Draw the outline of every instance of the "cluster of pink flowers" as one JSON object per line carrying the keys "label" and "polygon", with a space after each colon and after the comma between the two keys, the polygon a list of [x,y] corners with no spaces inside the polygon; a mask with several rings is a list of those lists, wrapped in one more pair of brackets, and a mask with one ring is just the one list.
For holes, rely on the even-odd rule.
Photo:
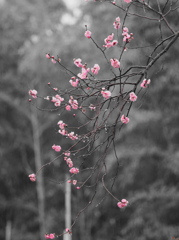
{"label": "cluster of pink flowers", "polygon": [[55,233],[50,233],[52,234],[45,234],[44,238],[45,237],[47,239],[54,239],[55,237]]}
{"label": "cluster of pink flowers", "polygon": [[29,92],[28,92],[30,96],[34,97],[32,98],[37,98],[37,93],[39,93],[35,90],[29,90]]}
{"label": "cluster of pink flowers", "polygon": [[35,182],[36,180],[36,175],[34,173],[29,175],[30,181]]}
{"label": "cluster of pink flowers", "polygon": [[117,17],[113,24],[113,25],[115,29],[119,29],[121,25],[120,21],[120,17]]}
{"label": "cluster of pink flowers", "polygon": [[73,183],[71,184],[75,185],[77,184],[77,180],[68,180],[68,183]]}
{"label": "cluster of pink flowers", "polygon": [[120,68],[120,62],[116,59],[112,58],[114,59],[110,59],[111,65],[112,67],[116,68]]}
{"label": "cluster of pink flowers", "polygon": [[119,208],[123,208],[127,206],[129,202],[125,199],[122,199],[121,202],[118,202],[117,205]]}
{"label": "cluster of pink flowers", "polygon": [[86,79],[88,75],[89,71],[90,73],[90,69],[89,67],[88,69],[86,65],[83,65],[82,67],[82,71],[80,74],[79,72],[77,76],[82,79]]}
{"label": "cluster of pink flowers", "polygon": [[69,168],[73,167],[73,162],[70,157],[71,153],[70,152],[66,152],[64,153],[65,157],[64,155],[64,160],[65,160],[68,166],[69,167],[71,167]]}
{"label": "cluster of pink flowers", "polygon": [[127,43],[131,41],[133,38],[133,33],[130,33],[129,35],[129,31],[127,27],[125,27],[124,26],[122,35],[123,37],[123,41]]}
{"label": "cluster of pink flowers", "polygon": [[73,174],[78,174],[79,173],[79,169],[74,167],[70,169],[69,172]]}
{"label": "cluster of pink flowers", "polygon": [[148,79],[144,79],[142,83],[140,84],[141,88],[147,88],[147,87],[151,82],[151,80],[150,79],[146,80]]}
{"label": "cluster of pink flowers", "polygon": [[[82,60],[80,58],[76,59],[73,60],[75,65],[78,67],[81,67],[82,69],[80,74],[79,72],[77,76],[82,79],[84,79],[88,78],[88,74],[90,71],[91,70],[92,73],[94,74],[98,74],[99,70],[100,70],[100,66],[98,64],[94,64],[94,67],[93,68],[89,69],[91,68],[87,68],[87,64],[82,64]],[[72,84],[72,81],[69,82]]]}
{"label": "cluster of pink flowers", "polygon": [[65,123],[61,120],[56,124],[58,125],[60,129],[65,129],[66,126],[67,128],[67,124]]}
{"label": "cluster of pink flowers", "polygon": [[54,58],[56,57],[52,56],[48,53],[47,55],[46,53],[46,58],[49,59],[51,59],[52,63],[56,63],[57,61],[60,62],[61,60],[62,59],[58,59],[58,60]]}
{"label": "cluster of pink flowers", "polygon": [[69,168],[72,168],[73,166],[73,160],[72,162],[71,158],[64,157],[64,159],[66,162]]}
{"label": "cluster of pink flowers", "polygon": [[132,92],[128,95],[130,95],[130,101],[134,102],[135,101],[137,100],[137,95],[133,92]]}
{"label": "cluster of pink flowers", "polygon": [[74,97],[70,96],[69,103],[72,108],[76,110],[77,108],[78,110],[78,101],[72,98]]}
{"label": "cluster of pink flowers", "polygon": [[70,82],[69,80],[70,84],[74,87],[77,87],[79,82],[79,79],[76,79],[76,77],[71,77]]}
{"label": "cluster of pink flowers", "polygon": [[64,98],[63,98],[59,95],[57,93],[57,96],[56,94],[54,98],[53,96],[51,102],[53,102],[56,107],[60,106],[61,104],[64,100]]}
{"label": "cluster of pink flowers", "polygon": [[91,31],[87,30],[84,35],[85,35],[86,38],[91,38],[91,33],[92,35]]}
{"label": "cluster of pink flowers", "polygon": [[103,88],[101,92],[102,96],[106,99],[109,99],[111,96],[111,92],[107,90],[106,90]]}
{"label": "cluster of pink flowers", "polygon": [[78,139],[78,135],[73,132],[68,133],[68,131],[66,131],[65,127],[67,127],[67,123],[66,125],[61,119],[57,124],[59,125],[60,130],[58,131],[61,135],[69,137],[71,140],[75,140]]}
{"label": "cluster of pink flowers", "polygon": [[77,140],[78,139],[78,135],[73,132],[71,132],[66,135],[72,140]]}
{"label": "cluster of pink flowers", "polygon": [[56,152],[60,152],[61,150],[61,146],[57,145],[54,144],[52,147],[52,149],[56,151]]}
{"label": "cluster of pink flowers", "polygon": [[112,33],[112,34],[108,36],[108,37],[104,39],[105,45],[102,46],[108,48],[116,46],[118,43],[118,41],[117,40],[113,40],[114,36],[114,33]]}
{"label": "cluster of pink flowers", "polygon": [[100,66],[97,64],[96,63],[92,69],[91,67],[91,72],[94,74],[98,74],[99,70],[100,70]]}
{"label": "cluster of pink flowers", "polygon": [[121,118],[121,122],[125,124],[129,123],[130,119],[124,115],[122,115]]}

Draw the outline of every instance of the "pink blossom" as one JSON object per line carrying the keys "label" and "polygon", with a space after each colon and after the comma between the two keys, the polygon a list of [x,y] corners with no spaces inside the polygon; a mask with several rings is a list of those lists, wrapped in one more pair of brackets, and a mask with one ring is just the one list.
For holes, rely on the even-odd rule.
{"label": "pink blossom", "polygon": [[77,140],[78,139],[78,135],[77,134],[76,136],[74,132],[70,132],[68,135],[68,137],[72,140]]}
{"label": "pink blossom", "polygon": [[92,104],[90,104],[89,108],[92,110],[96,110],[96,107]]}
{"label": "pink blossom", "polygon": [[151,82],[151,80],[150,79],[146,80],[148,79],[144,79],[140,86],[142,87],[140,88],[147,88],[147,87]]}
{"label": "pink blossom", "polygon": [[65,109],[68,111],[71,111],[71,106],[70,105],[66,105]]}
{"label": "pink blossom", "polygon": [[34,97],[32,98],[37,98],[37,93],[39,93],[35,90],[29,90],[29,92],[28,92],[30,96]]}
{"label": "pink blossom", "polygon": [[113,40],[112,42],[112,46],[116,46],[118,43],[118,41],[117,40]]}
{"label": "pink blossom", "polygon": [[119,29],[121,25],[120,20],[119,16],[118,18],[117,16],[116,21],[114,21],[113,25],[115,29]]}
{"label": "pink blossom", "polygon": [[82,68],[82,72],[77,75],[79,77],[82,79],[86,79],[89,71],[90,71],[90,68],[87,68],[86,65],[83,65]]}
{"label": "pink blossom", "polygon": [[65,157],[66,156],[70,156],[71,153],[69,152],[64,152]]}
{"label": "pink blossom", "polygon": [[132,2],[132,0],[124,0],[124,2],[128,3]]}
{"label": "pink blossom", "polygon": [[112,41],[114,37],[114,33],[110,34],[112,35],[108,35],[107,40],[108,40]]}
{"label": "pink blossom", "polygon": [[104,44],[103,47],[109,48],[113,46],[112,42],[107,42],[105,46]]}
{"label": "pink blossom", "polygon": [[130,119],[124,115],[122,115],[121,118],[121,122],[125,124],[129,123]]}
{"label": "pink blossom", "polygon": [[73,180],[72,182],[74,186],[75,185],[77,184],[77,180]]}
{"label": "pink blossom", "polygon": [[62,101],[64,101],[64,97],[63,99],[60,95],[57,94],[57,96],[56,94],[54,98],[53,96],[51,102],[54,102],[54,104],[56,107],[60,106]]}
{"label": "pink blossom", "polygon": [[52,63],[56,63],[56,61],[54,57],[55,56],[51,56],[51,59]]}
{"label": "pink blossom", "polygon": [[125,27],[124,26],[122,35],[123,37],[123,41],[128,43],[129,42],[133,39],[133,33],[128,34],[130,33],[128,33],[129,31],[127,27]]}
{"label": "pink blossom", "polygon": [[86,38],[91,38],[91,32],[88,30],[87,30],[84,35],[85,35]]}
{"label": "pink blossom", "polygon": [[65,129],[66,126],[67,128],[67,124],[66,124],[61,120],[56,124],[59,125],[60,130],[61,129]]}
{"label": "pink blossom", "polygon": [[102,96],[106,99],[109,99],[111,96],[111,92],[107,90],[104,91],[103,89],[101,92]]}
{"label": "pink blossom", "polygon": [[45,238],[48,239],[54,239],[55,237],[55,233],[50,233],[52,234],[45,234]]}
{"label": "pink blossom", "polygon": [[79,173],[79,169],[74,167],[70,169],[69,172],[73,174],[78,174]]}
{"label": "pink blossom", "polygon": [[67,136],[68,134],[69,133],[65,130],[61,130],[61,128],[58,132],[62,135]]}
{"label": "pink blossom", "polygon": [[75,78],[73,78],[69,81],[70,83],[73,87],[77,87],[78,83],[79,83],[79,79],[76,79],[74,82],[73,79]]}
{"label": "pink blossom", "polygon": [[71,159],[72,158],[68,158],[67,157],[66,162],[70,168],[73,167],[73,163]]}
{"label": "pink blossom", "polygon": [[97,64],[96,63],[92,69],[91,67],[91,71],[95,74],[98,74],[99,70],[100,70],[100,66]]}
{"label": "pink blossom", "polygon": [[36,180],[36,175],[34,173],[29,175],[30,181],[35,182]]}
{"label": "pink blossom", "polygon": [[135,102],[137,99],[137,97],[135,93],[133,92],[131,92],[130,95],[130,101]]}
{"label": "pink blossom", "polygon": [[46,58],[49,59],[51,58],[50,54],[46,54]]}
{"label": "pink blossom", "polygon": [[78,67],[82,67],[83,66],[81,62],[82,61],[79,57],[78,59],[74,59],[74,64]]}
{"label": "pink blossom", "polygon": [[120,62],[116,59],[112,58],[114,59],[110,59],[111,65],[112,66],[115,68],[120,68]]}
{"label": "pink blossom", "polygon": [[118,202],[117,205],[119,208],[123,208],[127,206],[128,205],[128,201],[126,199],[122,199],[121,202]]}
{"label": "pink blossom", "polygon": [[61,150],[61,146],[57,145],[54,144],[52,147],[52,149],[56,151],[56,152],[60,152]]}
{"label": "pink blossom", "polygon": [[78,190],[82,188],[78,187],[80,186],[76,187],[77,190],[78,188]]}
{"label": "pink blossom", "polygon": [[70,234],[72,234],[71,230],[68,228],[66,228],[65,231]]}
{"label": "pink blossom", "polygon": [[74,97],[70,96],[69,104],[70,104],[72,108],[76,110],[77,108],[78,110],[78,101],[72,98]]}

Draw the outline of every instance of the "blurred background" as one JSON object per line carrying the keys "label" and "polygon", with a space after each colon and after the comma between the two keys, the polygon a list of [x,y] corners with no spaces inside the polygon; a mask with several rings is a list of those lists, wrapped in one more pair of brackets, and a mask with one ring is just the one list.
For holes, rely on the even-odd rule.
{"label": "blurred background", "polygon": [[[91,66],[97,63],[102,66],[103,59],[92,42],[84,37],[85,24],[87,24],[98,44],[102,46],[106,37],[114,31],[112,24],[117,16],[124,17],[123,13],[117,8],[106,3],[96,3],[73,0],[69,1],[55,0],[0,0],[0,7],[0,117],[0,240],[39,240],[44,239],[44,233],[62,233],[66,227],[64,222],[65,208],[65,186],[61,182],[65,180],[66,165],[61,161],[56,161],[53,165],[43,169],[36,184],[29,181],[28,175],[36,171],[42,165],[54,159],[56,155],[50,147],[55,143],[60,143],[62,138],[68,149],[68,141],[56,134],[58,117],[57,112],[43,111],[38,110],[28,102],[28,89],[36,89],[44,96],[49,95],[50,90],[47,83],[51,82],[54,87],[66,87],[69,83],[69,76],[57,66],[46,59],[44,54],[58,55],[69,69],[76,70],[72,60],[76,58],[81,58]],[[177,41],[149,72],[148,76],[151,80],[151,87],[141,97],[130,113],[131,123],[122,129],[116,142],[118,156],[120,160],[119,174],[112,192],[118,199],[125,198],[130,202],[130,206],[125,209],[118,209],[115,200],[109,196],[102,201],[105,193],[101,183],[99,183],[95,200],[78,219],[74,228],[72,239],[123,240],[135,239],[140,240],[166,240],[179,236],[179,84],[178,79],[179,73],[179,53]],[[151,52],[151,46],[160,36],[159,25],[144,19],[130,17],[126,23],[130,31],[134,33],[134,39],[123,60],[124,67],[138,64],[143,65]],[[72,187],[72,221],[77,213],[86,205],[93,194],[93,188],[85,188],[79,191]],[[107,159],[111,174],[117,170],[113,152],[109,152]],[[175,30],[178,25],[178,9],[168,16],[168,20]],[[43,99],[38,99],[38,106],[44,110],[47,106]],[[164,37],[168,36],[168,29],[162,24],[162,32]],[[108,73],[105,68],[101,67],[101,77],[105,77]],[[117,53],[112,50],[111,55]],[[161,4],[167,1],[161,0]]]}

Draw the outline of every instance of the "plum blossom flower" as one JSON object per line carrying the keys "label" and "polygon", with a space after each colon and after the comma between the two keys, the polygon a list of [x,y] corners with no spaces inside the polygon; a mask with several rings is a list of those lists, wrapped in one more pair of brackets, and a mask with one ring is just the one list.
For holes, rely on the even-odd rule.
{"label": "plum blossom flower", "polygon": [[44,238],[45,237],[47,239],[54,239],[55,237],[55,233],[50,233],[52,234],[45,234]]}
{"label": "plum blossom flower", "polygon": [[70,96],[69,103],[72,108],[76,110],[77,108],[78,110],[78,101],[72,98],[74,97]]}
{"label": "plum blossom flower", "polygon": [[100,70],[100,66],[97,64],[95,64],[93,68],[91,68],[92,73],[97,74],[98,74],[99,70]]}
{"label": "plum blossom flower", "polygon": [[70,156],[71,154],[71,153],[67,151],[68,152],[64,152],[65,157],[66,156]]}
{"label": "plum blossom flower", "polygon": [[79,173],[79,169],[74,167],[70,169],[69,172],[73,174],[78,174]]}
{"label": "plum blossom flower", "polygon": [[64,97],[63,99],[60,95],[57,94],[57,96],[56,94],[54,98],[53,96],[51,102],[53,102],[56,107],[61,105],[61,102],[64,101]]}
{"label": "plum blossom flower", "polygon": [[135,93],[133,92],[131,92],[130,95],[130,101],[135,102],[137,99],[137,97]]}
{"label": "plum blossom flower", "polygon": [[112,58],[114,59],[110,59],[111,65],[112,67],[116,68],[120,68],[120,62],[116,59]]}
{"label": "plum blossom flower", "polygon": [[96,109],[96,107],[92,104],[91,103],[89,107],[90,109],[95,111]]}
{"label": "plum blossom flower", "polygon": [[56,152],[60,152],[61,150],[61,146],[57,145],[54,144],[52,147],[52,149],[56,151]]}
{"label": "plum blossom flower", "polygon": [[35,182],[36,180],[36,175],[34,173],[29,175],[30,181]]}
{"label": "plum blossom flower", "polygon": [[132,2],[132,0],[124,0],[124,2],[128,3]]}
{"label": "plum blossom flower", "polygon": [[113,32],[112,34],[108,36],[108,37],[104,39],[105,45],[102,46],[108,48],[116,46],[118,43],[118,41],[117,40],[113,40],[114,34]]}
{"label": "plum blossom flower", "polygon": [[141,88],[147,88],[147,87],[151,82],[151,80],[150,79],[146,80],[148,79],[144,79],[142,83],[140,84]]}
{"label": "plum blossom flower", "polygon": [[91,38],[91,33],[92,35],[91,31],[87,30],[84,35],[85,35],[86,38]]}
{"label": "plum blossom flower", "polygon": [[55,57],[53,56],[51,56],[51,59],[52,63],[56,63]]}
{"label": "plum blossom flower", "polygon": [[71,106],[70,105],[66,105],[65,109],[68,111],[71,111]]}
{"label": "plum blossom flower", "polygon": [[83,61],[79,58],[77,59],[73,59],[74,63],[77,67],[82,67],[83,66],[81,62]]}
{"label": "plum blossom flower", "polygon": [[122,35],[123,37],[123,41],[127,43],[131,41],[133,38],[133,33],[130,33],[129,35],[129,31],[127,27],[125,27],[124,26]]}
{"label": "plum blossom flower", "polygon": [[68,132],[65,130],[61,130],[61,129],[58,131],[61,135],[66,136],[68,135]]}
{"label": "plum blossom flower", "polygon": [[121,201],[117,203],[117,205],[119,208],[123,208],[127,206],[129,202],[125,199],[122,199]]}
{"label": "plum blossom flower", "polygon": [[[70,81],[69,80],[70,84],[74,87],[77,87],[79,82],[79,79],[77,79],[74,77],[72,77]],[[75,81],[74,82],[74,80],[75,80]]]}
{"label": "plum blossom flower", "polygon": [[82,65],[82,72],[77,75],[78,77],[82,79],[86,79],[89,71],[90,71],[90,68],[87,68],[86,65]]}
{"label": "plum blossom flower", "polygon": [[37,93],[39,93],[35,90],[29,90],[29,92],[28,92],[30,96],[34,97],[32,98],[37,98]]}
{"label": "plum blossom flower", "polygon": [[113,25],[115,29],[119,29],[121,25],[120,21],[120,17],[118,17],[117,16],[116,21],[114,21]]}
{"label": "plum blossom flower", "polygon": [[65,129],[66,126],[67,128],[67,124],[65,123],[61,120],[56,124],[58,125],[60,129]]}
{"label": "plum blossom flower", "polygon": [[46,58],[49,59],[51,58],[50,54],[46,54]]}
{"label": "plum blossom flower", "polygon": [[74,135],[76,134],[73,132],[71,132],[66,135],[72,140],[77,140],[78,139],[78,135]]}
{"label": "plum blossom flower", "polygon": [[121,122],[125,124],[129,123],[130,119],[124,115],[122,115],[121,118]]}
{"label": "plum blossom flower", "polygon": [[101,92],[102,96],[106,99],[109,99],[111,96],[111,92],[107,90],[102,90]]}

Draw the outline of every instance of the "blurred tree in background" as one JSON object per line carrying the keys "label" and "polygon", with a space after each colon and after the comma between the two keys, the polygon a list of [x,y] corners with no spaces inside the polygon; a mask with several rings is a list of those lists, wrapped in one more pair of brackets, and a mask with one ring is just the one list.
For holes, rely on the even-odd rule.
{"label": "blurred tree in background", "polygon": [[[79,10],[70,11],[62,1],[30,1],[6,0],[0,4],[0,34],[1,38],[0,61],[1,79],[0,98],[1,104],[0,113],[1,117],[0,132],[1,141],[0,152],[1,156],[0,181],[1,185],[0,198],[0,240],[20,240],[43,239],[44,232],[62,232],[65,227],[64,220],[64,186],[58,183],[64,181],[65,166],[58,160],[53,165],[43,169],[38,179],[36,192],[34,186],[26,176],[56,157],[50,147],[61,140],[55,133],[57,129],[57,112],[50,110],[48,103],[38,98],[38,106],[49,111],[39,111],[28,103],[28,89],[38,88],[44,96],[49,94],[48,82],[55,86],[66,88],[69,80],[66,72],[46,60],[45,53],[51,52],[63,59],[63,63],[70,69],[75,69],[72,59],[78,57],[92,65],[98,62],[101,67],[102,77],[108,76],[101,53],[97,51],[93,43],[83,37],[86,23],[93,34],[97,43],[103,46],[105,37],[114,31],[112,24],[115,18],[126,16],[119,9],[107,3],[83,3]],[[80,216],[73,231],[73,238],[90,240],[95,238],[99,240],[104,239],[140,239],[144,240],[157,239],[169,240],[173,236],[179,237],[179,204],[178,184],[179,180],[179,154],[178,147],[179,137],[178,122],[179,118],[178,111],[179,100],[178,95],[179,85],[177,79],[179,71],[178,66],[178,44],[174,44],[149,73],[152,83],[150,88],[143,95],[141,101],[137,102],[131,113],[131,122],[118,135],[116,143],[119,162],[117,162],[113,152],[109,152],[107,159],[107,164],[111,174],[108,178],[115,176],[118,164],[120,166],[116,185],[112,188],[112,193],[120,198],[124,196],[131,203],[128,208],[120,210],[116,208],[116,202],[105,193],[102,183],[98,183],[96,199]],[[135,37],[123,61],[126,66],[132,64],[134,60],[140,64],[147,61],[150,45],[154,44],[159,37],[156,29],[163,28],[164,39],[168,33],[164,25],[149,24],[147,20],[138,18],[138,21],[131,16],[131,21],[127,22]],[[72,190],[72,215],[75,220],[76,214],[91,200],[92,191],[90,187],[80,191]],[[178,9],[175,14],[171,14],[169,20],[173,28],[178,28],[177,17]],[[77,24],[64,24],[62,18],[67,12]],[[161,7],[165,8],[165,1],[161,1]],[[88,158],[93,161],[97,153]],[[69,123],[74,121],[65,116]],[[63,144],[69,145],[64,138]],[[116,53],[112,50],[110,54]],[[141,25],[140,30],[137,25]]]}

